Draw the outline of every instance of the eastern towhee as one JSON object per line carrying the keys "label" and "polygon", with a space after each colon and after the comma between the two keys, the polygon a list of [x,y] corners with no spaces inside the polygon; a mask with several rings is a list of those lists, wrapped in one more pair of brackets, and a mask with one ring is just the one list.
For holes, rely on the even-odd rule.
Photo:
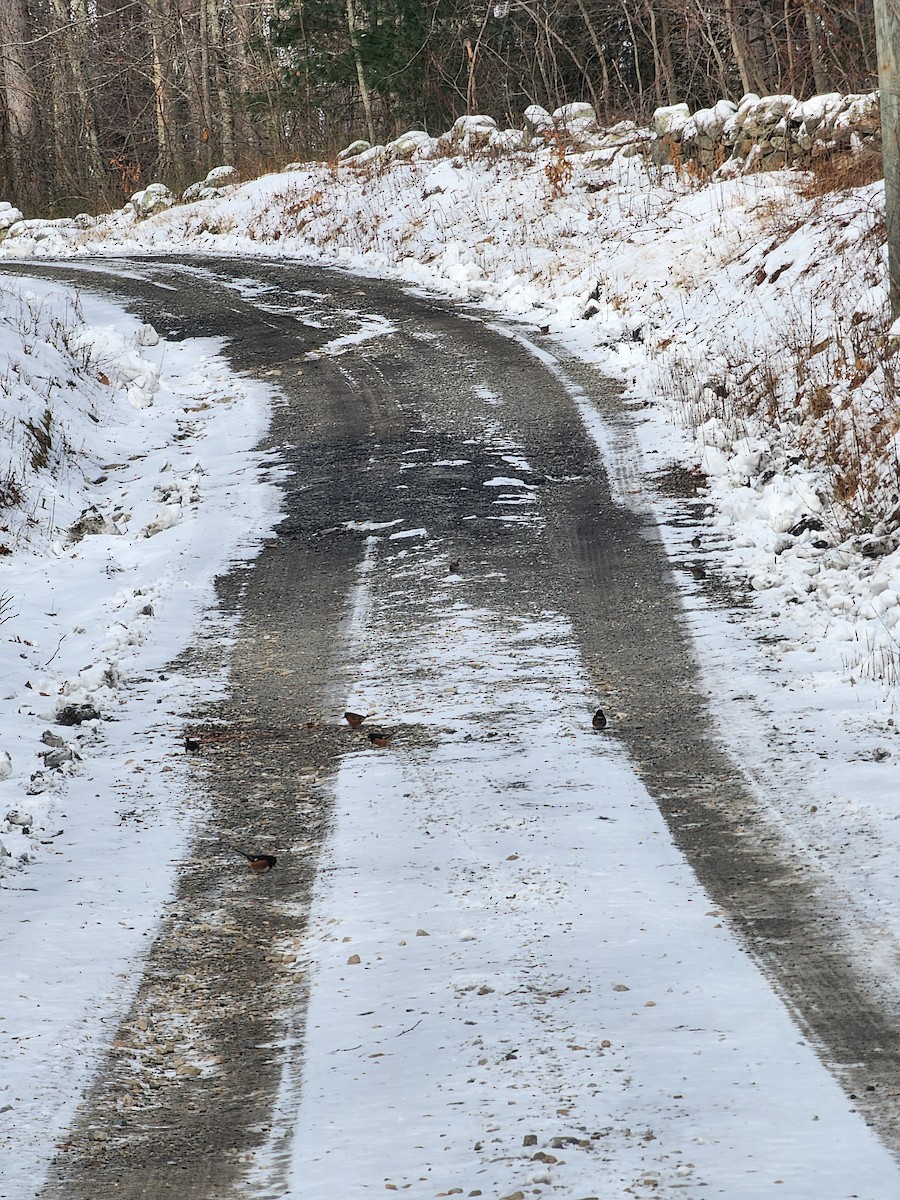
{"label": "eastern towhee", "polygon": [[226,843],[229,849],[247,859],[250,869],[257,874],[265,873],[273,869],[276,864],[276,860],[275,856],[257,853],[248,853]]}
{"label": "eastern towhee", "polygon": [[395,731],[379,730],[373,730],[367,734],[370,741],[375,747],[384,747],[389,744],[394,735]]}
{"label": "eastern towhee", "polygon": [[346,711],[343,715],[349,726],[354,729],[359,727],[370,714],[362,714],[350,711]]}

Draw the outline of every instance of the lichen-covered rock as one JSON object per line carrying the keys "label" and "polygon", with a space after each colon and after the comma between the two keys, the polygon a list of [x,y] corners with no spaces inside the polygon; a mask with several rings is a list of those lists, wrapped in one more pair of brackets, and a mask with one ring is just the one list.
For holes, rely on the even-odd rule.
{"label": "lichen-covered rock", "polygon": [[378,164],[384,162],[387,158],[387,154],[386,147],[381,144],[370,145],[368,149],[363,150],[346,161],[351,166],[365,166]]}
{"label": "lichen-covered rock", "polygon": [[225,188],[236,185],[239,180],[238,172],[233,166],[226,164],[210,169],[204,180],[192,184],[184,190],[181,197],[183,202],[191,202],[210,198],[220,195]]}
{"label": "lichen-covered rock", "polygon": [[682,139],[685,146],[693,145],[698,153],[710,150],[718,143],[723,142],[723,131],[725,126],[738,109],[732,102],[723,100],[711,108],[701,109],[694,113],[685,124],[682,131]]}
{"label": "lichen-covered rock", "polygon": [[130,199],[129,204],[138,219],[144,219],[172,207],[176,202],[176,198],[168,187],[161,183],[152,183],[146,188],[133,194]]}
{"label": "lichen-covered rock", "polygon": [[451,145],[464,153],[486,148],[490,143],[491,138],[498,128],[495,120],[488,115],[466,115],[457,119],[447,135]]}
{"label": "lichen-covered rock", "polygon": [[529,140],[543,137],[554,130],[553,116],[542,106],[534,104],[527,107],[524,113],[524,134]]}
{"label": "lichen-covered rock", "polygon": [[653,136],[653,143],[650,149],[650,159],[657,166],[669,165],[680,160],[683,137],[690,120],[690,110],[687,104],[681,103],[657,108],[651,120],[651,132]]}
{"label": "lichen-covered rock", "polygon": [[790,95],[776,95],[761,98],[744,110],[743,120],[738,116],[746,133],[752,137],[759,137],[780,124],[797,105],[796,99]]}
{"label": "lichen-covered rock", "polygon": [[[358,156],[371,149],[371,143],[364,139],[356,139],[337,154],[337,162],[342,162]],[[287,169],[291,169],[291,166],[300,168],[303,164],[291,164]]]}
{"label": "lichen-covered rock", "polygon": [[690,108],[685,102],[673,105],[665,106],[656,109],[651,120],[651,130],[657,137],[680,136],[684,128],[690,119]]}
{"label": "lichen-covered rock", "polygon": [[402,161],[409,161],[415,158],[427,157],[433,151],[436,140],[424,131],[414,130],[405,133],[385,146],[386,153],[392,159]]}
{"label": "lichen-covered rock", "polygon": [[593,106],[585,102],[577,102],[561,106],[552,113],[553,125],[557,132],[562,132],[574,142],[586,142],[599,135],[599,128]]}
{"label": "lichen-covered rock", "polygon": [[234,185],[238,182],[238,173],[235,167],[226,163],[217,167],[212,168],[208,173],[205,180],[206,185],[212,187],[221,188]]}
{"label": "lichen-covered rock", "polygon": [[851,129],[860,136],[880,134],[881,128],[880,107],[878,93],[871,93],[863,95],[848,95],[845,99],[845,107],[836,115],[835,128],[845,127]]}
{"label": "lichen-covered rock", "polygon": [[2,201],[0,204],[0,240],[7,232],[11,226],[24,219],[24,214],[17,208],[8,202]]}

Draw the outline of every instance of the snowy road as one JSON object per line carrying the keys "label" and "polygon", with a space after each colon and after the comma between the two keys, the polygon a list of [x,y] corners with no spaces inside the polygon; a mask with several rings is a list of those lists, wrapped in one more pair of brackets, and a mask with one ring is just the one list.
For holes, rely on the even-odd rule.
{"label": "snowy road", "polygon": [[387,1188],[412,1195],[640,1195],[769,1197],[781,1186],[793,1200],[890,1195],[897,1189],[898,1170],[857,1117],[693,877],[615,736],[591,731],[593,698],[568,623],[558,614],[513,604],[499,612],[469,606],[472,580],[445,574],[446,556],[422,540],[402,557],[382,542],[368,563],[375,593],[354,633],[353,701],[431,733],[426,745],[405,743],[402,724],[392,748],[351,756],[335,782],[336,826],[306,948],[312,987],[298,1118],[287,1104],[296,1137],[284,1194],[299,1197],[365,1196]]}
{"label": "snowy road", "polygon": [[[196,729],[222,735],[201,755],[195,778],[212,803],[148,962],[147,975],[51,1176],[47,1197],[180,1195],[186,1200],[287,1196],[312,1200],[373,1194],[585,1197],[606,1194],[890,1200],[900,1192],[900,1172],[846,1093],[858,1087],[866,1117],[896,1147],[896,1053],[891,1012],[879,1008],[845,961],[823,879],[796,875],[791,850],[713,739],[674,585],[650,517],[629,491],[626,462],[615,454],[616,394],[521,335],[351,277],[247,262],[180,268],[137,264],[119,285],[162,334],[228,336],[232,362],[282,389],[272,436],[286,461],[285,519],[254,565],[231,573],[219,591],[226,610],[240,615],[228,701],[197,713]],[[280,858],[271,877],[223,877],[219,837],[254,841]],[[159,1042],[194,1047],[183,1072],[158,1070],[154,1087],[139,1072],[157,1024]],[[386,750],[339,725],[345,706],[398,728]],[[611,717],[602,735],[589,726],[598,701]]]}

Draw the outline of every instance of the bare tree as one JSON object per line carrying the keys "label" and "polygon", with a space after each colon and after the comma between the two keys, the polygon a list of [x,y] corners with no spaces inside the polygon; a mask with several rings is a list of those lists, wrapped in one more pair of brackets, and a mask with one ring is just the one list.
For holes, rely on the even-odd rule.
{"label": "bare tree", "polygon": [[0,176],[4,197],[55,213],[117,201],[155,178],[180,188],[222,161],[250,171],[306,155],[324,157],[363,131],[370,140],[385,139],[411,124],[442,132],[460,112],[483,110],[502,122],[517,122],[528,103],[550,107],[588,98],[602,119],[648,119],[656,105],[685,100],[693,109],[754,92],[862,91],[876,86],[873,0],[365,0],[112,0],[0,0]]}
{"label": "bare tree", "polygon": [[39,126],[37,101],[30,68],[29,39],[30,32],[25,0],[3,0],[0,6],[0,59],[3,105],[6,130],[6,147],[12,180],[17,186],[16,195],[35,201],[36,186],[29,187],[26,181],[34,178],[35,157],[33,151],[36,144]]}

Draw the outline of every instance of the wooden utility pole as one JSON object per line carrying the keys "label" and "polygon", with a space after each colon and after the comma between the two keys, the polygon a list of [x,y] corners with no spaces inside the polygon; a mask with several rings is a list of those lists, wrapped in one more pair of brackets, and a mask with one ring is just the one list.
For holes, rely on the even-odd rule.
{"label": "wooden utility pole", "polygon": [[889,257],[889,282],[891,307],[894,318],[900,317],[900,0],[875,0],[876,25],[886,205],[886,222]]}

